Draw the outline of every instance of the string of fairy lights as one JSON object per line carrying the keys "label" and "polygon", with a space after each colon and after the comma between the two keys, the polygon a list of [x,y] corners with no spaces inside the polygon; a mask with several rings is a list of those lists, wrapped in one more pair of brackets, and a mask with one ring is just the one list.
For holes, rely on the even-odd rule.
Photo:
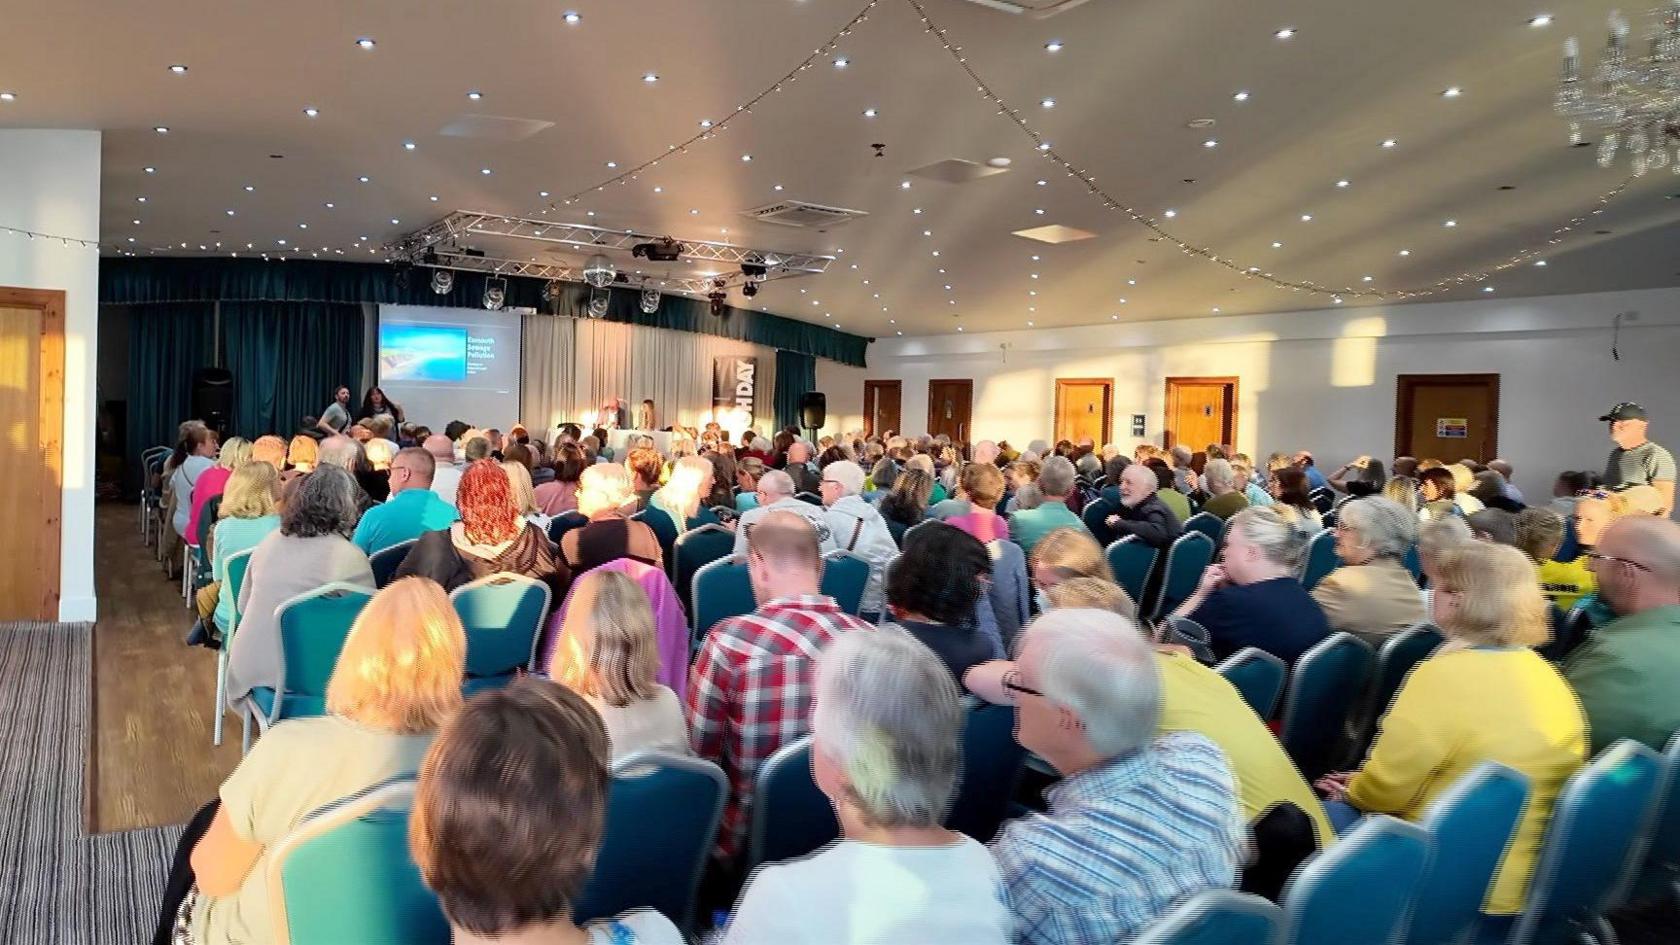
{"label": "string of fairy lights", "polygon": [[[1488,267],[1463,271],[1421,287],[1397,289],[1355,286],[1334,287],[1310,280],[1287,279],[1178,236],[1153,215],[1143,212],[1098,184],[1092,175],[1056,150],[1046,136],[987,82],[947,29],[932,18],[922,0],[905,0],[922,24],[973,83],[977,92],[1034,144],[1034,152],[1077,181],[1108,210],[1118,212],[1185,254],[1211,262],[1248,279],[1262,281],[1281,289],[1331,296],[1338,303],[1347,298],[1382,300],[1409,300],[1430,296],[1462,286],[1484,282],[1492,276],[1534,261],[1607,209],[1637,179],[1631,175],[1598,196],[1591,207],[1553,229],[1543,242],[1531,245]],[[800,76],[837,49],[883,0],[870,0],[852,17],[791,69],[716,121],[702,120],[699,131],[659,154],[625,168],[610,177],[566,195],[536,211],[542,216],[558,211],[615,185],[626,185],[673,156],[686,155],[691,147],[716,139],[734,121],[799,80]],[[1,225],[0,233],[99,250],[101,242]]]}

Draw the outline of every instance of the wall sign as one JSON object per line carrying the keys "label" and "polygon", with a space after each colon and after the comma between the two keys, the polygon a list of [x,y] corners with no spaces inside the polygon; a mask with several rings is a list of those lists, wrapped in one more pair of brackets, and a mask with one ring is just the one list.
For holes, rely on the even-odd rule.
{"label": "wall sign", "polygon": [[1146,435],[1145,430],[1146,426],[1145,421],[1145,415],[1141,414],[1131,415],[1131,435],[1134,437],[1143,437]]}
{"label": "wall sign", "polygon": [[1436,424],[1436,437],[1444,439],[1450,438],[1457,439],[1468,439],[1468,422],[1466,418],[1438,418]]}

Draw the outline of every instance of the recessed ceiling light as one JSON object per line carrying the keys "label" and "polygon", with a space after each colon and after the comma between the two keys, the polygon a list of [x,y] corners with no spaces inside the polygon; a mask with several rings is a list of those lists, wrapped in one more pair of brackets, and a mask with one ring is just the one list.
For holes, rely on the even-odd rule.
{"label": "recessed ceiling light", "polygon": [[1539,28],[1548,26],[1552,23],[1553,17],[1549,14],[1544,13],[1533,16],[1527,23],[1532,27]]}
{"label": "recessed ceiling light", "polygon": [[1462,88],[1455,86],[1447,88],[1441,92],[1442,97],[1449,98],[1456,98],[1462,96]]}
{"label": "recessed ceiling light", "polygon": [[867,118],[876,118],[878,113],[876,109],[872,107],[870,108],[866,108],[863,112],[863,116]]}
{"label": "recessed ceiling light", "polygon": [[1174,209],[1168,209],[1164,211],[1163,216],[1170,219],[1177,217],[1177,211]]}
{"label": "recessed ceiling light", "polygon": [[136,201],[142,203],[146,203],[148,198],[144,196],[137,196]]}
{"label": "recessed ceiling light", "polygon": [[154,132],[161,135],[164,135],[168,134],[170,129],[166,126],[154,126]]}
{"label": "recessed ceiling light", "polygon": [[1053,98],[1045,98],[1041,100],[1041,107],[1047,109],[1051,109],[1055,107],[1056,103]]}
{"label": "recessed ceiling light", "polygon": [[1343,304],[1343,299],[1339,296],[1334,296],[1332,300],[1334,304]]}
{"label": "recessed ceiling light", "polygon": [[923,209],[919,207],[913,208],[912,213],[918,215],[922,213]]}
{"label": "recessed ceiling light", "polygon": [[308,230],[308,223],[299,223],[298,225],[299,229]]}
{"label": "recessed ceiling light", "polygon": [[1037,149],[1040,151],[1046,151],[1050,150],[1051,146],[1050,142],[1044,142],[1039,144]]}
{"label": "recessed ceiling light", "polygon": [[141,220],[136,218],[136,219],[131,220],[132,225],[141,225]]}
{"label": "recessed ceiling light", "polygon": [[659,76],[654,73],[651,72],[643,74],[642,81],[649,84],[657,82],[659,80]]}
{"label": "recessed ceiling light", "polygon": [[567,24],[574,25],[580,22],[581,16],[577,11],[566,11],[563,15],[563,19]]}
{"label": "recessed ceiling light", "polygon": [[[225,212],[226,215],[230,217],[237,215],[234,209],[227,209]],[[134,221],[137,223],[140,221]]]}
{"label": "recessed ceiling light", "polygon": [[690,215],[697,215],[701,212],[695,208],[691,208],[689,211]]}
{"label": "recessed ceiling light", "polygon": [[1387,149],[1394,148],[1397,144],[1397,140],[1392,138],[1384,139],[1381,143],[1381,147]]}
{"label": "recessed ceiling light", "polygon": [[281,238],[276,240],[278,245],[286,245],[287,243],[286,239]]}
{"label": "recessed ceiling light", "polygon": [[1048,181],[1040,179],[1035,182],[1039,186],[1046,186]]}
{"label": "recessed ceiling light", "polygon": [[336,205],[332,202],[324,202],[324,207],[328,209],[334,209]]}
{"label": "recessed ceiling light", "polygon": [[398,225],[401,221],[397,218],[392,218],[389,222],[393,225]]}
{"label": "recessed ceiling light", "polygon": [[254,186],[246,184],[243,189],[247,192],[254,192]]}
{"label": "recessed ceiling light", "polygon": [[1482,290],[1485,293],[1491,293],[1495,291],[1494,286],[1484,286]]}
{"label": "recessed ceiling light", "polygon": [[1346,179],[1341,179],[1337,181],[1335,186],[1339,188],[1346,188],[1350,186],[1351,182]]}
{"label": "recessed ceiling light", "polygon": [[[663,190],[662,186],[658,186],[656,185],[653,189],[653,193],[658,194],[662,194]],[[543,195],[546,196],[546,193]]]}
{"label": "recessed ceiling light", "polygon": [[1539,267],[1546,267],[1548,264],[1546,260],[1542,259],[1534,262],[1534,266]]}
{"label": "recessed ceiling light", "polygon": [[470,101],[478,101],[482,99],[482,93],[477,90],[469,90],[466,94]]}
{"label": "recessed ceiling light", "polygon": [[370,178],[364,175],[358,177],[358,181],[364,184],[370,182]]}
{"label": "recessed ceiling light", "polygon": [[1211,311],[1216,314],[1221,312],[1220,307],[1214,306]]}
{"label": "recessed ceiling light", "polygon": [[1281,241],[1272,241],[1271,246],[1275,249],[1282,248],[1283,244]]}
{"label": "recessed ceiling light", "polygon": [[1373,276],[1369,275],[1363,275],[1361,282],[1369,283],[1373,281]]}
{"label": "recessed ceiling light", "polygon": [[783,185],[779,184],[775,184],[772,190],[779,192],[783,190]]}
{"label": "recessed ceiling light", "polygon": [[1239,90],[1233,94],[1233,100],[1237,102],[1246,102],[1250,97],[1250,92],[1246,90]]}
{"label": "recessed ceiling light", "polygon": [[1208,139],[1203,142],[1203,147],[1209,149],[1216,148],[1219,142],[1215,139]]}
{"label": "recessed ceiling light", "polygon": [[897,336],[902,336],[903,334],[903,330],[899,330],[895,332]]}
{"label": "recessed ceiling light", "polygon": [[1040,255],[1031,255],[1030,259],[1035,262],[1040,261]]}
{"label": "recessed ceiling light", "polygon": [[1275,38],[1282,40],[1286,40],[1292,38],[1296,35],[1296,29],[1292,27],[1285,27],[1277,30],[1274,34]]}
{"label": "recessed ceiling light", "polygon": [[156,168],[152,166],[147,166],[143,168],[145,174],[155,174]]}
{"label": "recessed ceiling light", "polygon": [[1134,279],[1128,279],[1126,283],[1130,286],[1136,286],[1138,282]]}
{"label": "recessed ceiling light", "polygon": [[901,189],[910,189],[912,185],[910,181],[906,180],[905,181],[901,181],[900,186]]}
{"label": "recessed ceiling light", "polygon": [[1456,219],[1449,219],[1443,222],[1443,227],[1449,228],[1453,228],[1458,225]]}
{"label": "recessed ceiling light", "polygon": [[438,202],[440,198],[436,195],[432,195],[428,198],[430,202]]}
{"label": "recessed ceiling light", "polygon": [[168,67],[170,72],[177,75],[185,75],[188,71],[188,67],[183,64],[173,64]]}
{"label": "recessed ceiling light", "polygon": [[1411,255],[1411,251],[1408,249],[1403,249],[1399,251],[1398,255],[1405,257]]}
{"label": "recessed ceiling light", "polygon": [[836,69],[846,69],[849,65],[849,59],[844,57],[840,57],[833,60],[833,64]]}
{"label": "recessed ceiling light", "polygon": [[318,117],[319,111],[316,107],[308,106],[303,109],[303,113],[310,118]]}
{"label": "recessed ceiling light", "polygon": [[1111,320],[1118,320],[1120,316],[1118,314],[1115,314],[1111,315]]}
{"label": "recessed ceiling light", "polygon": [[1046,51],[1053,53],[1059,52],[1064,48],[1064,44],[1059,40],[1053,40],[1046,42],[1044,47]]}
{"label": "recessed ceiling light", "polygon": [[1302,214],[1300,218],[1301,222],[1310,222],[1313,220],[1313,216],[1310,214]]}
{"label": "recessed ceiling light", "polygon": [[931,237],[931,230],[926,230],[926,228],[923,232],[923,237]]}
{"label": "recessed ceiling light", "polygon": [[481,175],[488,176],[492,174],[492,169],[485,167],[487,168],[481,168]]}
{"label": "recessed ceiling light", "polygon": [[416,143],[412,141],[405,141],[403,144],[403,148],[408,151],[414,151],[417,147]]}
{"label": "recessed ceiling light", "polygon": [[744,162],[752,162],[752,156],[749,152],[748,154],[742,154],[740,159]]}
{"label": "recessed ceiling light", "polygon": [[1047,211],[1043,208],[1035,208],[1034,215],[1044,215]]}
{"label": "recessed ceiling light", "polygon": [[376,44],[372,38],[364,37],[360,37],[355,41],[355,45],[360,48],[366,50],[370,50],[374,48]]}
{"label": "recessed ceiling light", "polygon": [[9,103],[16,101],[16,93],[11,91],[0,91],[0,102],[5,102]]}
{"label": "recessed ceiling light", "polygon": [[609,169],[616,169],[617,165],[616,161],[606,161],[605,166]]}

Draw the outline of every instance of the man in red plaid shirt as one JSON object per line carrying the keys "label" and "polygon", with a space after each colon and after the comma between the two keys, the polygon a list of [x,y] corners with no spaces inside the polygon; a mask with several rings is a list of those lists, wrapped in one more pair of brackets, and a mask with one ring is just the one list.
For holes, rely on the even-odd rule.
{"label": "man in red plaid shirt", "polygon": [[777,750],[808,733],[817,656],[828,642],[846,631],[874,629],[871,625],[843,611],[835,601],[819,591],[822,564],[817,533],[809,522],[794,513],[777,511],[754,523],[748,536],[747,564],[758,609],[754,613],[720,621],[710,630],[694,665],[687,698],[692,744],[697,755],[721,765],[731,783],[731,795],[724,811],[716,855],[728,863],[742,851],[750,817],[754,780],[760,765]]}

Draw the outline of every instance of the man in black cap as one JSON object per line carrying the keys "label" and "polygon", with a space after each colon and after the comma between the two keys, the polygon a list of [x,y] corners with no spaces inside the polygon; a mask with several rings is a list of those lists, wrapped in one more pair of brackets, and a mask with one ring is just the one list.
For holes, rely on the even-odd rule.
{"label": "man in black cap", "polygon": [[1604,478],[1605,487],[1616,491],[1640,485],[1648,485],[1656,489],[1662,500],[1659,516],[1667,517],[1674,509],[1676,465],[1671,452],[1647,438],[1647,413],[1641,405],[1630,401],[1617,404],[1598,420],[1610,423],[1610,436],[1616,446],[1609,455]]}

